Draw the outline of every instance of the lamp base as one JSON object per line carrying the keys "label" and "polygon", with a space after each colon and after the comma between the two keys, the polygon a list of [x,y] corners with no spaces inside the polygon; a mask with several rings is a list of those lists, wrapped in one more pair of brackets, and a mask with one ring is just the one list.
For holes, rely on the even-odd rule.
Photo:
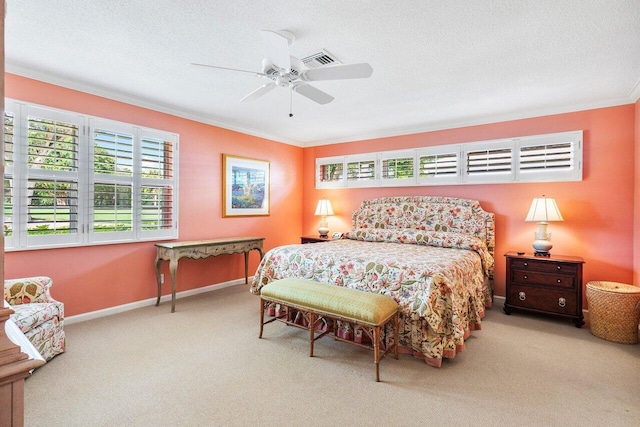
{"label": "lamp base", "polygon": [[535,234],[536,240],[533,241],[532,245],[535,250],[534,253],[535,256],[543,256],[547,257],[550,256],[550,250],[553,246],[550,240],[550,234],[542,235],[542,236],[538,233]]}
{"label": "lamp base", "polygon": [[319,234],[319,237],[324,238],[328,238],[328,235],[329,231],[328,227],[324,227],[320,226],[318,230]]}
{"label": "lamp base", "polygon": [[546,251],[535,251],[534,254],[534,256],[545,257],[550,257],[550,252]]}

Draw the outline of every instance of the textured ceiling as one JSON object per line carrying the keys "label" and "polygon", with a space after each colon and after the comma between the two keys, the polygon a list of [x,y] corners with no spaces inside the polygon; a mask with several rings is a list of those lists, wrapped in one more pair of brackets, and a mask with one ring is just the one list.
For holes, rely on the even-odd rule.
{"label": "textured ceiling", "polygon": [[[439,1],[337,0],[286,1],[136,0],[7,0],[5,39],[6,71],[287,143],[304,146],[388,136],[630,103],[640,98],[640,0]],[[289,118],[290,91],[279,87],[254,102],[238,101],[266,81],[253,75],[190,66],[191,61],[259,72],[265,52],[260,35],[261,29],[286,29],[297,35],[290,54],[300,58],[324,48],[344,64],[367,62],[375,69],[370,79],[314,82],[314,86],[336,97],[333,102],[320,106],[299,95],[293,94],[293,118]]]}

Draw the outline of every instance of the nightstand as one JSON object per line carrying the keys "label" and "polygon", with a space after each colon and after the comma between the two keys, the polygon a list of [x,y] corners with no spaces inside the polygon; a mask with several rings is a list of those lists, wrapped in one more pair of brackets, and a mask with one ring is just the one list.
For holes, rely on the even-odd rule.
{"label": "nightstand", "polygon": [[326,242],[330,240],[327,236],[327,238],[310,236],[302,236],[301,239],[301,243],[304,244],[311,243]]}
{"label": "nightstand", "polygon": [[510,315],[513,309],[549,314],[572,319],[576,327],[580,328],[584,323],[582,309],[582,273],[584,261],[581,257],[565,256],[555,256],[545,257],[530,255],[519,255],[513,251],[506,254],[506,298],[504,306],[504,312]]}

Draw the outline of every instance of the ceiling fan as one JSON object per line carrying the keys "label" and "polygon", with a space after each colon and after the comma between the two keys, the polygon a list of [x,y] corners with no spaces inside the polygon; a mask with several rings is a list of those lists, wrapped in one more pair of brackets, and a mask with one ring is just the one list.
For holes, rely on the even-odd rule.
{"label": "ceiling fan", "polygon": [[191,63],[191,65],[253,74],[271,80],[241,99],[241,101],[250,101],[258,99],[277,86],[289,88],[291,92],[295,92],[319,104],[326,104],[334,100],[334,97],[308,83],[316,81],[350,79],[367,78],[372,75],[373,69],[369,64],[365,63],[332,66],[326,68],[308,69],[300,59],[290,55],[289,48],[295,40],[295,36],[291,32],[284,30],[273,31],[269,30],[261,30],[263,43],[266,49],[267,55],[262,62],[262,72],[251,71],[197,63]]}

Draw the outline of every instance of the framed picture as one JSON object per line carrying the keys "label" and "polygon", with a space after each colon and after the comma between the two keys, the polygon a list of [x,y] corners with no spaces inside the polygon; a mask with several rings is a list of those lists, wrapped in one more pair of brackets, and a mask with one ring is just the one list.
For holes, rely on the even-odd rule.
{"label": "framed picture", "polygon": [[270,185],[270,163],[266,161],[223,154],[223,217],[269,215]]}

